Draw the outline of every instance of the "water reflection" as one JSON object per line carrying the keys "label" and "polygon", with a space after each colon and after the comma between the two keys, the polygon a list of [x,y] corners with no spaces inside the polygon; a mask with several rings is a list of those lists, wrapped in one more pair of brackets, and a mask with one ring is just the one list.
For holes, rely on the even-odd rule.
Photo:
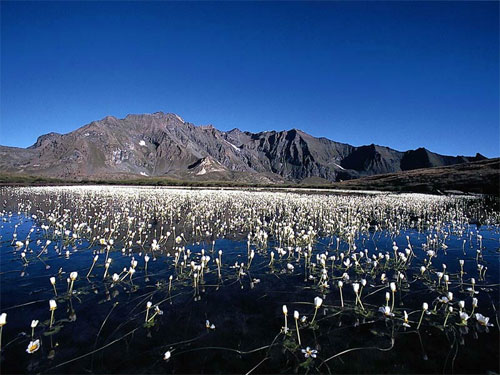
{"label": "water reflection", "polygon": [[[499,213],[484,199],[408,195],[347,196],[228,191],[195,191],[168,189],[74,187],[66,188],[1,188],[0,195],[4,203],[1,232],[1,312],[8,314],[2,329],[2,373],[48,372],[157,373],[166,371],[179,373],[374,372],[498,372]],[[30,325],[33,320],[40,320],[34,329]]]}

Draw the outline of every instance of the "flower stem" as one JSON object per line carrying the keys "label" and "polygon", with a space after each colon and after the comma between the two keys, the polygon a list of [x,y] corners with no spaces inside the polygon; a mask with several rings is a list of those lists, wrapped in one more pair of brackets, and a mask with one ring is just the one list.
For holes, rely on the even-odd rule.
{"label": "flower stem", "polygon": [[418,324],[417,326],[417,330],[418,330],[421,324],[425,311],[426,310],[423,310]]}
{"label": "flower stem", "polygon": [[86,274],[86,278],[88,278],[92,271],[95,264],[95,261],[93,261],[92,265],[87,275]]}
{"label": "flower stem", "polygon": [[301,341],[299,329],[298,325],[298,321],[299,320],[295,319],[296,326],[298,339],[299,346],[301,346]]}
{"label": "flower stem", "polygon": [[315,310],[312,321],[311,320],[311,325],[314,321],[317,313],[318,308],[315,308]]}
{"label": "flower stem", "polygon": [[446,325],[448,318],[450,314],[449,312],[448,312],[445,319],[443,326],[444,327],[446,327]]}

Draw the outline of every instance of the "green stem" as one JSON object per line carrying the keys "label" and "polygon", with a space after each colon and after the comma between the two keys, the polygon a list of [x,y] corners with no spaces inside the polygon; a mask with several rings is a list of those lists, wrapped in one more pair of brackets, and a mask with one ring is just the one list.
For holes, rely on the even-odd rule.
{"label": "green stem", "polygon": [[315,308],[315,312],[313,316],[313,318],[311,322],[311,325],[314,321],[317,313],[318,308]]}
{"label": "green stem", "polygon": [[87,275],[86,274],[86,278],[88,278],[92,271],[95,264],[95,260],[92,264],[92,265]]}
{"label": "green stem", "polygon": [[301,341],[299,329],[298,325],[298,321],[299,320],[295,319],[296,326],[298,339],[299,346],[301,346]]}
{"label": "green stem", "polygon": [[156,312],[147,320],[148,322],[154,319],[157,314],[157,312]]}
{"label": "green stem", "polygon": [[418,324],[417,326],[417,330],[418,330],[421,324],[425,311],[426,310],[423,310]]}
{"label": "green stem", "polygon": [[448,312],[444,322],[443,326],[446,327],[446,325],[448,318],[450,314],[449,312]]}

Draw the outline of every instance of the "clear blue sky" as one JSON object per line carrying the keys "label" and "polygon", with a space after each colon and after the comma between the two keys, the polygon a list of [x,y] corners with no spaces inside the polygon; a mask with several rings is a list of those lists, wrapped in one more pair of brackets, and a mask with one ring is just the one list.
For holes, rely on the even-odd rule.
{"label": "clear blue sky", "polygon": [[479,152],[491,157],[499,155],[499,2],[281,2],[273,3],[251,2],[140,2],[11,2],[1,1],[1,109],[0,144],[25,147],[34,143],[38,135],[52,131],[64,133],[107,115],[123,117],[129,113],[173,112],[196,124],[212,124],[222,130],[237,128],[253,131],[299,128],[311,134],[355,145],[375,143],[403,150],[424,146],[436,152],[448,154],[473,154]]}

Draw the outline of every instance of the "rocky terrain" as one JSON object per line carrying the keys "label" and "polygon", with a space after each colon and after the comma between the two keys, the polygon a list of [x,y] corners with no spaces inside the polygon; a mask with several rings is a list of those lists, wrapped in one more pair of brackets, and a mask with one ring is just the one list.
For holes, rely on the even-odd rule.
{"label": "rocky terrain", "polygon": [[433,167],[440,167],[483,160],[487,159],[478,153],[474,156],[447,156],[437,154],[423,148],[403,152],[377,145],[370,145],[357,147],[323,138],[316,138],[297,129],[252,133],[236,129],[226,132],[220,131],[212,126],[196,126],[171,113],[158,112],[153,114],[128,115],[122,119],[111,116],[95,121],[67,134],[50,133],[39,137],[35,144],[25,149],[12,147],[0,146],[0,173],[19,174],[79,180],[88,178],[120,180],[141,177],[166,177],[184,180],[217,181],[236,181],[252,183],[270,183],[297,182],[317,179],[331,182],[389,173]]}
{"label": "rocky terrain", "polygon": [[332,187],[345,189],[364,190],[376,190],[406,192],[437,193],[458,193],[463,192],[472,193],[489,194],[500,198],[500,158],[482,160],[480,161],[441,167],[437,167],[377,175],[335,183]]}

